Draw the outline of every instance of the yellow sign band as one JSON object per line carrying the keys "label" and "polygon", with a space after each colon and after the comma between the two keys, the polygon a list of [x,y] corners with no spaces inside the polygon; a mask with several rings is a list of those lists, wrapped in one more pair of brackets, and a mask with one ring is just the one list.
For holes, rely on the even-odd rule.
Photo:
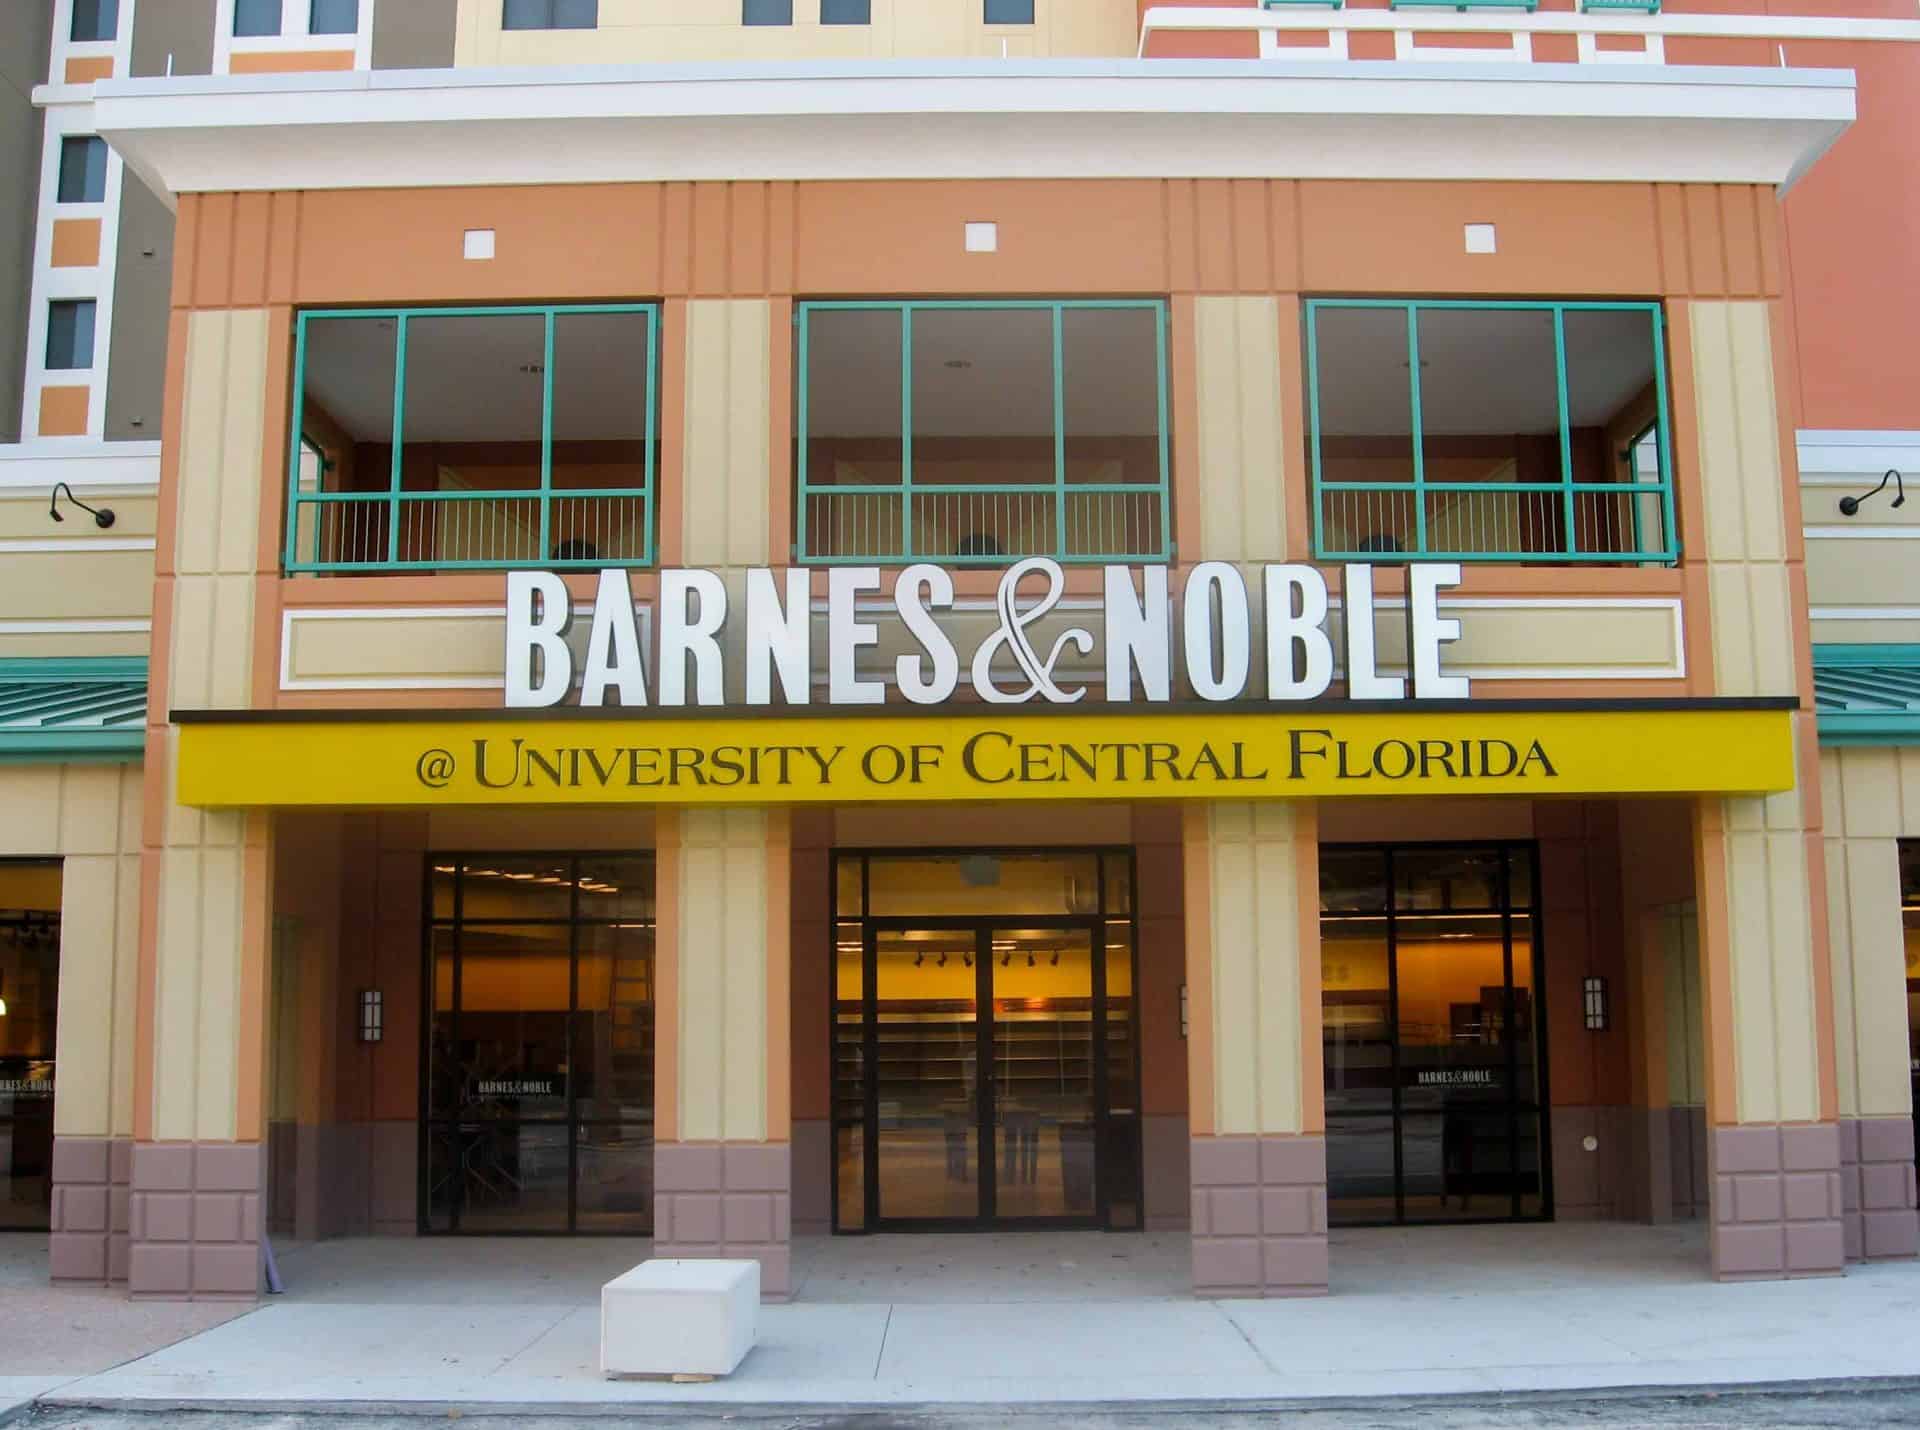
{"label": "yellow sign band", "polygon": [[1134,714],[708,718],[194,722],[180,726],[178,798],[200,807],[853,803],[885,801],[1240,799],[1439,795],[1550,796],[1774,792],[1795,782],[1790,711],[1706,710],[1454,713],[1195,712]]}

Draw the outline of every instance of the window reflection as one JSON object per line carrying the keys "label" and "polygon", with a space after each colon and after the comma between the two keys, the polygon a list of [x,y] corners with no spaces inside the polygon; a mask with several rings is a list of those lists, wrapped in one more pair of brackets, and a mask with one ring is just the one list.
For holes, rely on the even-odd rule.
{"label": "window reflection", "polygon": [[1322,852],[1323,1052],[1328,1136],[1329,1216],[1335,1223],[1506,1219],[1544,1214],[1533,963],[1533,859],[1530,847],[1509,846],[1334,848]]}
{"label": "window reflection", "polygon": [[46,1229],[50,1224],[56,1034],[60,959],[62,867],[58,861],[0,861],[0,1230]]}
{"label": "window reflection", "polygon": [[425,1226],[433,1231],[650,1231],[652,1220],[654,941],[654,867],[651,855],[431,855],[434,1003],[429,1056]]}

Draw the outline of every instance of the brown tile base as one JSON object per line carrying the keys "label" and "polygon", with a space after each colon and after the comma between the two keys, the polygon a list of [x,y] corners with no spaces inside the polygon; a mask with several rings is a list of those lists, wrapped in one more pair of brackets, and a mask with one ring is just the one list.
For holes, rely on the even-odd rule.
{"label": "brown tile base", "polygon": [[132,1147],[128,1287],[132,1299],[181,1300],[252,1300],[259,1295],[266,1149],[261,1143],[137,1143]]}
{"label": "brown tile base", "polygon": [[655,1257],[753,1259],[760,1261],[762,1300],[785,1301],[791,1296],[791,1205],[792,1151],[789,1143],[657,1143],[655,1147]]}
{"label": "brown tile base", "polygon": [[1710,1130],[1709,1151],[1712,1186],[1711,1254],[1714,1274],[1720,1280],[1750,1280],[1839,1275],[1844,1269],[1840,1127],[1835,1123],[1721,1126]]}
{"label": "brown tile base", "polygon": [[1917,1209],[1914,1124],[1910,1116],[1887,1118],[1844,1119],[1839,1123],[1845,1252],[1848,1261],[1906,1259],[1920,1255],[1920,1213]]}
{"label": "brown tile base", "polygon": [[833,1145],[831,1124],[825,1119],[796,1119],[792,1123],[792,1222],[795,1235],[825,1235],[832,1231],[832,1167]]}
{"label": "brown tile base", "polygon": [[1325,1295],[1328,1285],[1325,1143],[1321,1136],[1231,1136],[1190,1138],[1193,1285],[1196,1296],[1216,1298]]}
{"label": "brown tile base", "polygon": [[123,1138],[56,1137],[52,1155],[52,1199],[49,1250],[49,1279],[56,1284],[104,1286],[126,1283],[129,1247],[131,1140]]}

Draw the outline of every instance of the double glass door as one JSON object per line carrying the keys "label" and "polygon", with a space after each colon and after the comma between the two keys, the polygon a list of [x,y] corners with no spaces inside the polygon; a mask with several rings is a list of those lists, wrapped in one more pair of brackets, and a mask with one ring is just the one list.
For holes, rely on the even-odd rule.
{"label": "double glass door", "polygon": [[1100,1175],[1103,1116],[1109,1097],[1106,961],[1097,922],[1024,923],[1017,927],[957,920],[871,921],[864,932],[864,1006],[840,1009],[843,1076],[858,1082],[863,1098],[864,1220],[867,1226],[1102,1225],[1106,1215]]}

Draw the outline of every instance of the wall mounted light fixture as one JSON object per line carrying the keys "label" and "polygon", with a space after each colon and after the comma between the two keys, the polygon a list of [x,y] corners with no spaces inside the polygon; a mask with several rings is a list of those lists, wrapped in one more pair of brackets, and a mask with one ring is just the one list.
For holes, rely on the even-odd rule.
{"label": "wall mounted light fixture", "polygon": [[358,994],[359,1021],[357,1033],[358,1041],[365,1043],[377,1043],[383,1041],[383,996],[381,990],[363,989]]}
{"label": "wall mounted light fixture", "polygon": [[65,518],[58,508],[59,495],[64,491],[70,504],[92,515],[95,525],[101,529],[109,529],[115,524],[116,514],[111,508],[91,506],[75,497],[69,483],[62,482],[54,485],[50,498],[49,516],[56,523],[64,522]]}
{"label": "wall mounted light fixture", "polygon": [[1838,505],[1841,514],[1850,517],[1856,514],[1864,502],[1879,494],[1891,480],[1896,486],[1896,495],[1890,506],[1897,508],[1904,504],[1904,485],[1902,474],[1894,469],[1888,469],[1876,487],[1858,497],[1850,495],[1840,498]]}
{"label": "wall mounted light fixture", "polygon": [[1582,983],[1584,1024],[1586,1030],[1593,1032],[1606,1031],[1610,1025],[1610,1003],[1607,979],[1600,976],[1586,976]]}

